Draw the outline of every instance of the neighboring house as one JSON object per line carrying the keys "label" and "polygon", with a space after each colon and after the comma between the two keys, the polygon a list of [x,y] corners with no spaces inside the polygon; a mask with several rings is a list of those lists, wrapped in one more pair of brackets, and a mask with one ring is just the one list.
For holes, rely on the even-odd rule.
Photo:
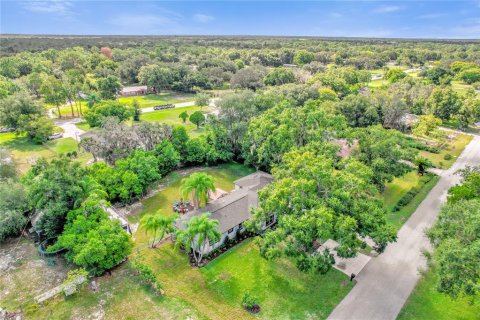
{"label": "neighboring house", "polygon": [[127,220],[120,215],[113,207],[104,207],[104,209],[108,214],[110,219],[115,219],[119,220],[122,227],[127,233],[132,234],[130,227]]}
{"label": "neighboring house", "polygon": [[419,121],[419,117],[417,115],[409,113],[406,113],[400,120],[400,122],[405,128],[410,129],[414,127]]}
{"label": "neighboring house", "polygon": [[[231,239],[235,237],[237,233],[243,233],[245,230],[243,223],[252,217],[250,211],[258,206],[258,196],[257,191],[273,181],[273,176],[267,173],[261,171],[257,171],[234,182],[235,190],[222,196],[214,201],[207,203],[205,207],[195,210],[184,215],[177,219],[175,223],[176,228],[184,229],[186,224],[192,217],[201,215],[206,212],[211,212],[210,218],[219,221],[218,229],[221,234],[221,239],[215,243],[209,243],[206,247],[203,253],[207,254],[221,246],[225,241],[228,236]],[[274,214],[262,225],[262,231],[273,225],[277,221]]]}
{"label": "neighboring house", "polygon": [[148,87],[146,86],[133,86],[129,87],[123,87],[121,91],[120,92],[120,96],[126,97],[129,96],[133,96],[144,95],[148,93]]}
{"label": "neighboring house", "polygon": [[346,139],[332,139],[331,142],[336,145],[340,146],[340,150],[337,152],[337,156],[343,158],[341,159],[346,158],[350,156],[353,150],[357,149],[359,145],[358,144],[358,140],[355,139],[351,142]]}

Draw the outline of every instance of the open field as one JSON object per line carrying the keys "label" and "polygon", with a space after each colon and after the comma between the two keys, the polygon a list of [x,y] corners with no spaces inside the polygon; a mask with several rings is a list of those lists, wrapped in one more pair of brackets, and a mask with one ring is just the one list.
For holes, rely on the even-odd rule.
{"label": "open field", "polygon": [[480,319],[480,304],[471,305],[467,299],[461,298],[457,300],[452,300],[447,296],[436,291],[436,276],[430,269],[421,279],[407,301],[397,319],[398,320],[411,320],[424,319],[447,320],[476,320]]}
{"label": "open field", "polygon": [[211,108],[205,107],[193,106],[188,107],[183,107],[156,111],[142,114],[139,118],[143,121],[157,122],[164,123],[171,125],[182,125],[186,127],[187,131],[191,137],[195,137],[200,135],[204,130],[203,126],[197,129],[196,125],[192,123],[187,119],[185,125],[179,117],[180,114],[185,111],[190,115],[196,111],[200,111],[205,114],[211,111]]}
{"label": "open field", "polygon": [[152,107],[156,105],[165,104],[173,104],[182,102],[193,101],[194,99],[194,94],[171,92],[165,92],[157,95],[153,94],[118,98],[118,101],[131,106],[134,99],[138,102],[141,108],[145,108]]}
{"label": "open field", "polygon": [[84,163],[88,161],[91,157],[91,155],[78,149],[78,143],[72,138],[65,138],[49,141],[43,144],[37,144],[30,141],[27,137],[17,136],[13,133],[0,133],[0,148],[5,148],[10,151],[15,161],[20,172],[26,172],[36,160],[42,157],[45,158],[50,159],[60,154],[65,154],[72,151],[78,151],[78,160]]}
{"label": "open field", "polygon": [[313,275],[299,271],[290,261],[283,259],[272,261],[268,261],[261,257],[254,241],[247,240],[210,263],[201,270],[210,290],[230,303],[234,307],[238,307],[245,292],[249,292],[256,296],[262,309],[260,317],[266,319],[322,319],[326,318],[339,300],[351,290],[352,284],[345,275],[334,269],[323,275]]}
{"label": "open field", "polygon": [[[420,151],[420,155],[430,159],[435,167],[443,169],[447,169],[451,167],[458,157],[462,152],[467,144],[472,140],[472,136],[465,134],[459,134],[451,141],[447,142],[447,144],[438,154],[432,153],[425,151]],[[445,159],[445,155],[451,155],[451,159]]]}

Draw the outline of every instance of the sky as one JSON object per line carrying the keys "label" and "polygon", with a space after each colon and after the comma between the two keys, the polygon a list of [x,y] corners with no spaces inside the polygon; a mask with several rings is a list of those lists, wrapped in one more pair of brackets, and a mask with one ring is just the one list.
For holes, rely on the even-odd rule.
{"label": "sky", "polygon": [[392,38],[441,38],[480,39],[480,0],[450,1],[323,1],[143,1],[120,1],[56,0],[34,1],[0,0],[0,34],[52,34],[85,35],[253,35],[298,36],[359,37]]}

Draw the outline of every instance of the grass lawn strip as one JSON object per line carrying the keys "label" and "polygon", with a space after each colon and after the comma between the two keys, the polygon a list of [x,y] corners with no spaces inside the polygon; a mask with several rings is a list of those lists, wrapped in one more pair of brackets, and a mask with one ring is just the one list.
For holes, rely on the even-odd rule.
{"label": "grass lawn strip", "polygon": [[166,104],[172,104],[190,101],[194,100],[194,94],[178,93],[162,93],[159,95],[152,94],[140,96],[122,97],[118,98],[118,101],[131,106],[134,99],[138,102],[141,108],[145,108],[152,107],[157,105]]}
{"label": "grass lawn strip", "polygon": [[388,183],[382,197],[388,211],[387,220],[393,227],[399,230],[401,227],[415,211],[420,204],[426,197],[431,190],[436,184],[441,177],[434,175],[431,180],[424,185],[419,193],[405,206],[401,210],[394,212],[393,209],[399,200],[409,191],[418,184],[421,178],[414,170],[401,177],[395,178],[392,182]]}
{"label": "grass lawn strip", "polygon": [[[443,169],[447,169],[451,167],[458,157],[463,151],[467,144],[472,140],[472,136],[465,134],[458,134],[455,139],[447,143],[447,145],[437,154],[425,151],[420,151],[420,155],[429,159],[430,159],[435,167]],[[452,155],[451,159],[447,160],[444,157],[448,154]]]}
{"label": "grass lawn strip", "polygon": [[447,320],[476,320],[480,319],[480,304],[470,304],[468,300],[464,298],[453,300],[446,295],[439,293],[436,289],[437,278],[433,271],[429,269],[421,279],[412,293],[398,316],[397,320],[411,320],[424,319]]}

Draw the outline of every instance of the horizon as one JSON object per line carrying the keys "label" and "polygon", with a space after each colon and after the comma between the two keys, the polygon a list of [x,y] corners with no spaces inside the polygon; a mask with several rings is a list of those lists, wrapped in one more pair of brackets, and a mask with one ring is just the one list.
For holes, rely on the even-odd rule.
{"label": "horizon", "polygon": [[455,40],[460,39],[477,40],[480,36],[480,0],[452,1],[360,1],[356,2],[342,1],[256,1],[123,1],[112,3],[112,1],[76,1],[50,0],[48,1],[2,1],[1,6],[1,14],[0,35],[40,35],[89,36],[240,36],[341,38]]}

